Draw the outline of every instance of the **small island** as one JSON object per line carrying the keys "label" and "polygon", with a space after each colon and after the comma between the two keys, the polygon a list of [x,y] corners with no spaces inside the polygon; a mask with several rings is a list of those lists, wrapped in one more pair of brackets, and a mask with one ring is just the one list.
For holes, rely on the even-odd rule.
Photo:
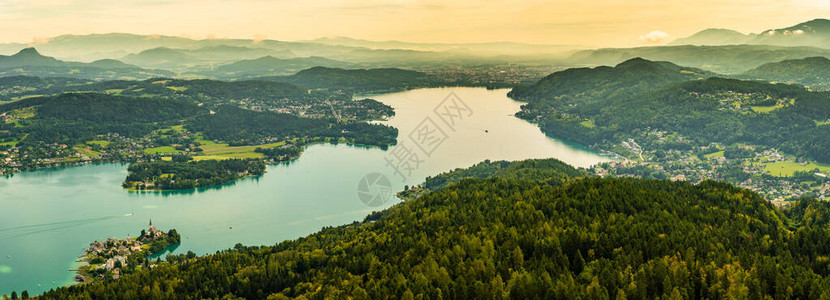
{"label": "small island", "polygon": [[146,268],[151,268],[156,264],[148,257],[154,254],[160,253],[172,246],[180,243],[181,237],[174,228],[165,233],[153,226],[151,219],[147,230],[142,230],[140,235],[135,238],[128,237],[124,239],[109,238],[105,241],[96,241],[90,244],[89,248],[85,250],[85,254],[80,256],[81,261],[88,263],[77,270],[78,274],[74,279],[82,284],[111,278],[116,280],[121,276]]}
{"label": "small island", "polygon": [[180,158],[174,157],[174,161],[160,161],[135,163],[128,168],[129,174],[122,186],[127,189],[134,190],[167,190],[190,189],[224,184],[241,178],[261,175],[265,173],[266,167],[262,160],[250,159],[207,160],[199,161],[188,161],[188,157]]}

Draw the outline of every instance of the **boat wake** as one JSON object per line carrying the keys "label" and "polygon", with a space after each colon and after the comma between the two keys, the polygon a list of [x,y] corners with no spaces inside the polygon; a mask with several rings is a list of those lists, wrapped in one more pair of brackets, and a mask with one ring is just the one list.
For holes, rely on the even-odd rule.
{"label": "boat wake", "polygon": [[74,220],[27,225],[12,227],[0,228],[0,241],[34,234],[53,231],[104,221],[116,218],[121,216],[106,216],[102,217],[96,217]]}

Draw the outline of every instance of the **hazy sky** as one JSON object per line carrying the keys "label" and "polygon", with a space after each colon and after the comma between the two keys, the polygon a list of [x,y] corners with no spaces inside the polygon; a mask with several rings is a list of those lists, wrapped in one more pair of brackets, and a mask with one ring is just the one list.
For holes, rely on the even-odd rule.
{"label": "hazy sky", "polygon": [[34,39],[67,34],[122,32],[144,34],[161,34],[196,38],[219,37],[301,40],[327,36],[345,36],[377,40],[398,40],[424,42],[456,42],[511,41],[550,44],[575,44],[599,46],[626,46],[660,43],[710,27],[729,28],[747,33],[788,26],[819,17],[830,17],[830,0],[556,0],[552,1],[480,0],[191,0],[172,1],[166,0],[0,0],[0,42],[30,42]]}

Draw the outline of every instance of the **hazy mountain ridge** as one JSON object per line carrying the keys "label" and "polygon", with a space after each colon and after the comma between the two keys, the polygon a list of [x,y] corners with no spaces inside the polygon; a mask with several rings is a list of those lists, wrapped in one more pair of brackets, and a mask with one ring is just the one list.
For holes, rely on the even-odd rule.
{"label": "hazy mountain ridge", "polygon": [[25,48],[15,54],[8,56],[0,56],[0,76],[11,76],[22,75],[46,77],[71,77],[91,79],[140,79],[165,76],[172,76],[172,73],[158,70],[149,70],[115,60],[109,59],[98,60],[90,63],[74,62],[66,62],[50,57],[42,55],[34,48]]}
{"label": "hazy mountain ridge", "polygon": [[[391,42],[376,42],[345,38],[332,40],[320,39],[312,41],[288,41],[241,39],[193,39],[160,35],[113,34],[63,35],[33,43],[45,53],[61,58],[85,61],[104,59],[118,59],[143,67],[162,68],[178,72],[200,70],[208,70],[218,64],[261,57],[268,55],[281,58],[320,56],[335,60],[363,63],[367,67],[389,67],[410,66],[425,63],[435,63],[458,62],[463,63],[498,62],[510,60],[529,61],[550,60],[550,55],[561,53],[572,48],[553,45],[536,45],[506,42],[467,44],[454,44]],[[162,49],[168,52],[170,57],[155,55],[153,49]],[[0,44],[0,49],[20,47],[20,44]]]}
{"label": "hazy mountain ridge", "polygon": [[711,28],[698,32],[691,36],[677,39],[669,43],[669,45],[733,45],[746,43],[755,35],[748,35],[729,29]]}
{"label": "hazy mountain ridge", "polygon": [[219,66],[212,70],[203,74],[221,78],[233,78],[240,79],[267,76],[293,74],[308,68],[317,67],[345,67],[351,65],[350,63],[329,59],[324,57],[308,57],[283,59],[270,56],[265,56],[259,58],[248,60],[243,60]]}
{"label": "hazy mountain ridge", "polygon": [[722,45],[753,44],[751,45],[768,45],[794,47],[799,46],[830,48],[830,20],[826,19],[815,19],[810,21],[804,22],[790,27],[775,29],[767,29],[758,34],[744,34],[733,30],[727,29],[710,28],[696,33],[691,36],[674,40],[668,45],[707,45],[711,46]]}
{"label": "hazy mountain ridge", "polygon": [[415,71],[392,68],[368,69],[349,69],[318,67],[303,70],[293,75],[285,76],[262,77],[257,79],[289,83],[311,88],[330,88],[335,89],[339,88],[363,91],[371,91],[409,88],[429,86],[436,81],[430,78],[427,74]]}
{"label": "hazy mountain ridge", "polygon": [[830,61],[825,57],[809,57],[809,58],[790,60],[786,60],[779,62],[765,64],[742,74],[738,77],[749,79],[758,79],[770,81],[801,84],[816,90],[826,90],[830,89]]}
{"label": "hazy mountain ridge", "polygon": [[532,55],[546,53],[553,53],[582,48],[585,46],[573,45],[558,45],[532,44],[512,42],[492,42],[470,43],[424,43],[397,41],[375,41],[345,37],[324,37],[307,41],[313,43],[367,48],[375,50],[389,50],[394,49],[423,51],[448,52],[476,52],[493,55]]}
{"label": "hazy mountain ridge", "polygon": [[825,49],[813,47],[789,47],[762,45],[740,45],[708,46],[678,45],[676,46],[661,46],[626,48],[610,48],[579,51],[571,56],[569,60],[575,63],[593,65],[612,65],[636,57],[641,57],[645,59],[659,61],[669,61],[681,65],[704,69],[714,72],[726,74],[739,74],[766,63],[782,61],[788,59],[798,59],[817,56],[830,56],[830,49]]}
{"label": "hazy mountain ridge", "polygon": [[830,48],[830,20],[826,19],[815,19],[810,21],[798,24],[790,27],[777,29],[772,29],[764,31],[748,42],[750,44],[761,44],[785,46],[809,46],[826,48]]}
{"label": "hazy mountain ridge", "polygon": [[196,67],[197,71],[201,65],[202,68],[211,68],[216,65],[228,64],[239,61],[247,60],[269,56],[275,56],[281,58],[293,58],[297,56],[288,49],[272,49],[235,46],[218,45],[216,46],[206,46],[201,48],[191,49],[160,47],[148,49],[138,53],[126,55],[120,60],[144,67],[160,68],[175,71],[184,72]]}

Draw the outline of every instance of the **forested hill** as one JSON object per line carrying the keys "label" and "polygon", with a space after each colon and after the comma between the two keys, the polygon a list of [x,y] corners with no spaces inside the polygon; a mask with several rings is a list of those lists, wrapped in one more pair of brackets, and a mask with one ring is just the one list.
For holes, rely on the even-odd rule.
{"label": "forested hill", "polygon": [[749,71],[739,77],[750,79],[763,79],[763,80],[801,84],[815,90],[830,90],[830,60],[824,57],[812,57],[803,59],[785,60],[780,62],[765,64]]}
{"label": "forested hill", "polygon": [[656,62],[638,58],[634,58],[612,67],[603,66],[594,68],[575,68],[553,73],[545,77],[535,84],[528,87],[517,87],[510,92],[509,96],[519,99],[531,101],[564,96],[571,98],[598,97],[611,97],[628,96],[644,91],[656,89],[673,83],[706,78],[713,76],[713,73],[693,68],[682,67],[669,62]]}
{"label": "forested hill", "polygon": [[778,210],[757,194],[722,183],[707,181],[698,184],[638,179],[611,179],[589,178],[569,181],[561,185],[501,178],[469,179],[368,216],[364,222],[322,230],[307,237],[266,247],[238,247],[200,258],[174,257],[154,268],[100,283],[65,287],[45,294],[43,299],[120,298],[160,299],[165,298],[197,299],[212,298],[282,299],[286,297],[329,298],[473,299],[478,298],[554,299],[699,298],[792,298],[811,299],[830,296],[830,258],[827,203],[808,200],[796,204],[792,212]]}
{"label": "forested hill", "polygon": [[[299,101],[309,98],[307,90],[290,84],[265,81],[252,81],[244,80],[231,82],[205,79],[189,80],[161,78],[155,78],[141,81],[119,80],[103,81],[99,82],[52,78],[35,79],[35,77],[17,76],[0,79],[0,89],[9,92],[0,97],[0,101],[6,101],[42,95],[54,95],[69,92],[92,92],[149,98],[158,97],[181,99],[210,103],[226,103],[231,100],[252,99],[293,99]],[[15,86],[28,86],[32,89],[20,89]]]}
{"label": "forested hill", "polygon": [[478,178],[480,179],[494,177],[521,180],[529,180],[552,184],[559,184],[568,178],[582,177],[587,175],[586,171],[577,169],[556,159],[550,159],[532,159],[520,161],[493,161],[487,160],[479,163],[468,168],[460,168],[433,176],[428,176],[422,186],[423,188],[431,191],[435,191],[443,189],[464,179],[471,178]]}
{"label": "forested hill", "polygon": [[536,122],[547,133],[582,143],[612,149],[614,145],[633,138],[643,140],[641,133],[655,131],[678,134],[684,139],[683,145],[664,143],[661,149],[689,149],[714,143],[725,145],[740,143],[777,148],[789,154],[830,163],[830,127],[824,123],[830,118],[830,94],[805,90],[802,86],[711,77],[707,79],[676,82],[687,76],[694,77],[688,69],[669,64],[637,60],[612,68],[580,69],[554,73],[529,88],[516,88],[509,95],[528,102],[517,115],[522,118]]}
{"label": "forested hill", "polygon": [[182,119],[192,117],[199,114],[207,114],[206,110],[190,102],[164,99],[115,96],[93,93],[69,93],[56,96],[32,98],[0,105],[0,113],[6,120],[0,127],[0,138],[10,138],[21,141],[19,146],[38,148],[41,143],[62,143],[72,145],[90,140],[95,136],[113,133],[128,137],[140,137],[165,126],[179,124]]}

